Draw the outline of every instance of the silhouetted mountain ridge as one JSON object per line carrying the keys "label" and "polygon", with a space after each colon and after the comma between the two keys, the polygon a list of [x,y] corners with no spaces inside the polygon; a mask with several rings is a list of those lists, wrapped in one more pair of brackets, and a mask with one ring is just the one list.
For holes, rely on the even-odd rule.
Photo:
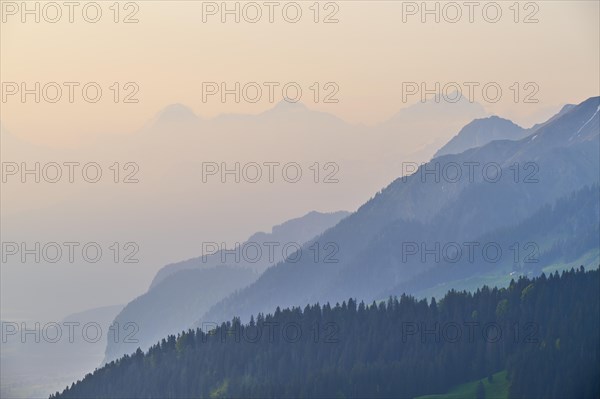
{"label": "silhouetted mountain ridge", "polygon": [[[422,166],[412,175],[396,180],[357,210],[319,238],[319,242],[333,242],[338,246],[337,263],[318,263],[304,259],[297,263],[283,262],[267,270],[256,282],[214,306],[200,321],[220,322],[237,315],[246,320],[253,314],[268,312],[277,307],[300,306],[307,303],[335,302],[352,295],[368,301],[377,298],[380,293],[414,277],[433,265],[424,264],[419,270],[410,270],[405,267],[394,268],[389,252],[370,251],[378,234],[384,234],[387,248],[407,240],[413,241],[421,233],[424,238],[429,234],[444,242],[476,239],[488,232],[518,224],[541,207],[582,188],[598,182],[598,96],[585,101],[541,128],[532,135],[517,141],[499,140],[456,154],[441,156]],[[467,163],[477,163],[480,168],[471,181],[465,176],[456,183],[442,177],[438,182],[422,172]],[[493,170],[500,168],[502,178],[496,182],[487,181],[482,171],[484,165],[494,165]],[[401,236],[385,234],[385,228],[394,222],[408,224]],[[371,281],[370,287],[378,287],[377,292],[364,288],[363,281]],[[436,220],[435,226],[419,228],[418,224],[425,226]],[[379,274],[381,270],[394,271],[392,275],[385,273]]]}

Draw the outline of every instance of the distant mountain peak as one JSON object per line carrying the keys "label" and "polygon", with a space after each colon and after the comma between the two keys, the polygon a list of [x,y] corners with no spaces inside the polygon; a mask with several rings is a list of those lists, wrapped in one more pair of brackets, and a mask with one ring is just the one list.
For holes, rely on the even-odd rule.
{"label": "distant mountain peak", "polygon": [[476,101],[469,101],[469,99],[458,92],[454,92],[447,95],[431,96],[427,97],[425,101],[421,101],[421,98],[416,96],[408,99],[412,103],[402,108],[389,118],[385,123],[394,123],[399,121],[414,120],[421,118],[428,120],[431,118],[439,118],[443,117],[449,119],[463,117],[471,118],[472,119],[482,117],[487,115],[487,113],[482,105]]}
{"label": "distant mountain peak", "polygon": [[517,140],[523,138],[527,135],[527,130],[507,119],[494,115],[486,117],[475,119],[463,127],[456,136],[455,136],[434,155],[434,158],[443,155],[460,153],[471,148],[482,146],[492,141],[505,139],[512,140]]}
{"label": "distant mountain peak", "polygon": [[465,128],[470,125],[472,125],[485,124],[490,122],[497,123],[504,123],[516,126],[520,126],[518,125],[512,121],[506,118],[501,117],[497,115],[491,115],[484,117],[475,119],[467,125],[466,124]]}
{"label": "distant mountain peak", "polygon": [[299,101],[294,102],[289,99],[283,99],[278,102],[270,109],[265,112],[279,112],[283,111],[284,112],[291,111],[308,110],[305,104]]}
{"label": "distant mountain peak", "polygon": [[161,130],[168,128],[184,129],[187,127],[192,127],[201,120],[190,107],[180,103],[174,103],[168,105],[162,109],[150,120],[145,124],[143,129],[148,129],[152,130],[157,129]]}
{"label": "distant mountain peak", "polygon": [[554,121],[576,107],[576,104],[565,104],[560,110],[560,111],[552,116],[547,120],[543,122],[539,123],[536,124],[529,129],[531,134],[532,133],[551,122]]}
{"label": "distant mountain peak", "polygon": [[158,120],[173,121],[177,122],[181,120],[198,119],[198,116],[194,113],[192,109],[187,106],[180,103],[176,103],[166,106],[158,115]]}

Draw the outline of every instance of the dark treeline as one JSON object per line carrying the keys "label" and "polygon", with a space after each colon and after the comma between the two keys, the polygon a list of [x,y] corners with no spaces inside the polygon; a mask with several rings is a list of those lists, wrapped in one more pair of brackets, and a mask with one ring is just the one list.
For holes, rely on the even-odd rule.
{"label": "dark treeline", "polygon": [[152,398],[235,397],[407,397],[444,392],[457,384],[483,378],[503,369],[508,370],[511,397],[562,397],[597,398],[600,394],[600,357],[599,348],[600,280],[598,270],[586,272],[582,269],[515,281],[507,288],[482,288],[473,293],[450,291],[440,302],[415,299],[407,295],[368,305],[351,300],[335,306],[317,305],[276,311],[273,315],[261,315],[244,325],[237,319],[219,326],[206,333],[199,329],[168,337],[145,353],[140,350],[96,371],[52,398]]}

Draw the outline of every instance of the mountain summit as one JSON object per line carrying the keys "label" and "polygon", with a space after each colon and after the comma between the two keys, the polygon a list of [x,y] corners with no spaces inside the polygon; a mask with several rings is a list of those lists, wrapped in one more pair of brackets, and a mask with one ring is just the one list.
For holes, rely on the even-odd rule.
{"label": "mountain summit", "polygon": [[434,155],[434,158],[442,155],[451,154],[458,154],[468,149],[484,145],[492,141],[502,139],[517,140],[523,138],[527,135],[527,130],[517,125],[511,121],[497,116],[491,116],[486,118],[476,119],[461,129],[459,133],[455,136]]}

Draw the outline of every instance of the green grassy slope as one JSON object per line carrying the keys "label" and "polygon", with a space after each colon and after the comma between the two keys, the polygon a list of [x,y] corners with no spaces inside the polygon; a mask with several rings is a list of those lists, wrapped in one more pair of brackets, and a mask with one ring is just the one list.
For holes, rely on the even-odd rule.
{"label": "green grassy slope", "polygon": [[414,399],[475,399],[476,395],[476,388],[479,381],[483,382],[485,390],[485,399],[503,399],[508,398],[509,382],[506,378],[506,370],[493,374],[493,379],[491,383],[486,378],[469,382],[455,387],[446,393],[442,394],[422,396]]}

